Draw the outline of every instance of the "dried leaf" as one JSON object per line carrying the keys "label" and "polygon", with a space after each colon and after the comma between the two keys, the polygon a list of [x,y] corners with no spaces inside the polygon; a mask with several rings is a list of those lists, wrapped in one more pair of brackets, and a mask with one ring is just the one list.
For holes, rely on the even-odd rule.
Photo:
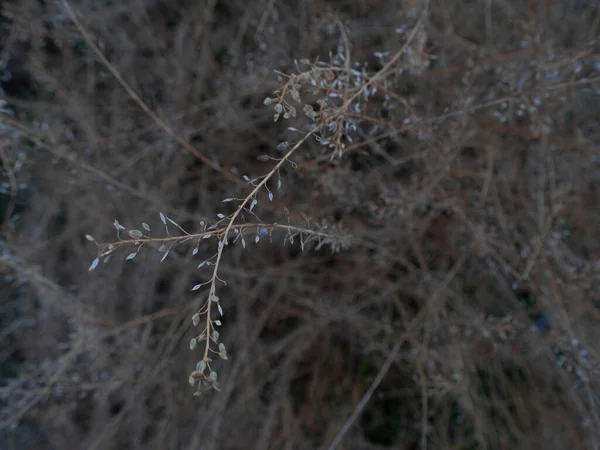
{"label": "dried leaf", "polygon": [[93,271],[97,266],[99,262],[99,258],[95,258],[92,263],[88,270],[91,271]]}
{"label": "dried leaf", "polygon": [[167,250],[162,257],[160,261],[161,262],[163,262],[167,257],[169,253],[169,250]]}
{"label": "dried leaf", "polygon": [[117,219],[115,219],[113,223],[118,232],[120,230],[125,230],[126,228],[119,223]]}
{"label": "dried leaf", "polygon": [[143,238],[143,233],[139,230],[133,229],[135,230],[129,230],[128,232],[129,236],[135,239],[138,239]]}

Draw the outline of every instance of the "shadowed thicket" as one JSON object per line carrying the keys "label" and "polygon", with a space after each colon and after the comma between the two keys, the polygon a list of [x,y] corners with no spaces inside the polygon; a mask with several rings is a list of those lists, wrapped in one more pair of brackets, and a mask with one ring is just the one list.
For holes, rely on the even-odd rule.
{"label": "shadowed thicket", "polygon": [[572,0],[563,2],[462,0],[230,1],[42,2],[3,2],[0,19],[0,203],[2,280],[0,286],[0,449],[89,449],[470,448],[599,448],[600,198],[600,10],[594,1]]}

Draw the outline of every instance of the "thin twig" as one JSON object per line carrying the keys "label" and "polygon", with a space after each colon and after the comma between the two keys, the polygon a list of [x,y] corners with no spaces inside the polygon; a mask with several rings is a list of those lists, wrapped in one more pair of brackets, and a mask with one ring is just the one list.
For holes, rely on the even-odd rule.
{"label": "thin twig", "polygon": [[[298,141],[278,162],[267,175],[265,175],[240,204],[234,213],[229,216],[229,222],[223,234],[224,238],[220,241],[215,259],[213,275],[210,281],[210,285],[208,297],[206,304],[206,323],[207,337],[210,333],[211,327],[211,313],[213,298],[218,298],[216,295],[216,283],[218,279],[218,272],[224,248],[227,244],[227,237],[233,227],[236,220],[246,206],[256,195],[260,190],[281,168],[302,145],[313,135],[317,134],[326,124],[344,114],[349,107],[362,93],[365,89],[373,84],[379,79],[389,72],[400,59],[414,39],[422,25],[427,13],[429,1],[427,1],[419,19],[403,45],[394,55],[377,73],[358,88],[355,91],[350,97],[346,99],[342,106],[326,117],[319,126],[315,126]],[[206,343],[203,360],[207,360],[210,348],[211,339],[206,339]]]}
{"label": "thin twig", "polygon": [[365,407],[375,391],[387,373],[397,356],[404,339],[400,339],[396,344],[390,353],[387,359],[374,380],[368,390],[361,399],[355,408],[353,412],[335,438],[329,446],[327,450],[335,450],[338,446],[345,435],[349,430],[357,419]]}
{"label": "thin twig", "polygon": [[211,160],[174,131],[170,126],[153,111],[123,78],[120,73],[110,61],[106,57],[85,28],[81,23],[67,0],[62,0],[63,5],[69,16],[87,43],[102,62],[108,69],[126,91],[127,93],[150,118],[161,128],[181,145],[184,149],[210,167],[214,170],[220,173],[227,179],[240,185],[245,185],[244,181],[227,171]]}

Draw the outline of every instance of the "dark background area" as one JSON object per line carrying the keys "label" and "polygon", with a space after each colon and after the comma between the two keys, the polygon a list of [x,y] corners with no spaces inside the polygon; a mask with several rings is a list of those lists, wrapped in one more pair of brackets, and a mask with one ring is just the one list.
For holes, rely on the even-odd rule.
{"label": "dark background area", "polygon": [[[225,314],[220,338],[227,343],[229,361],[215,361],[222,390],[195,397],[187,379],[200,356],[187,345],[193,333],[191,316],[206,293],[190,289],[207,278],[197,263],[215,253],[215,242],[208,240],[192,255],[193,245],[178,245],[163,263],[157,249],[147,245],[133,261],[124,260],[132,249],[119,248],[109,261],[88,272],[97,250],[86,234],[104,243],[115,241],[114,218],[128,228],[139,228],[142,221],[162,233],[161,211],[192,233],[232,209],[222,199],[246,197],[251,188],[240,177],[267,174],[275,162],[257,159],[263,154],[279,158],[278,143],[299,139],[288,127],[301,128],[310,122],[299,110],[298,117],[273,123],[273,108],[262,103],[280,84],[274,71],[296,74],[295,59],[330,61],[330,56],[348,51],[352,67],[372,75],[402,47],[425,6],[421,0],[83,1],[4,0],[0,7],[0,450],[101,449],[326,449],[392,354],[393,364],[338,448],[349,449],[592,449],[600,447],[600,326],[600,10],[596,1],[431,0],[418,36],[356,118],[357,128],[343,158],[330,161],[328,150],[311,138],[281,171],[282,188],[270,203],[263,194],[251,222],[329,227],[347,238],[348,245],[339,252],[287,242],[285,233],[274,229],[271,238],[227,248],[218,275],[228,283],[218,289]],[[125,82],[146,103],[154,118],[124,88]],[[192,153],[199,152],[222,171],[216,171]],[[69,16],[67,4],[75,11],[82,29]],[[115,71],[89,45],[96,44]],[[317,104],[304,91],[303,104]]]}

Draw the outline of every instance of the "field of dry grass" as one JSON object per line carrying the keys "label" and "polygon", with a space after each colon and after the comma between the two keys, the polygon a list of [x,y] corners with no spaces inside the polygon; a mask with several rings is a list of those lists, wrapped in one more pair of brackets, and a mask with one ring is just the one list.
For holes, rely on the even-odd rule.
{"label": "field of dry grass", "polygon": [[600,6],[593,0],[255,0],[127,0],[14,0],[0,3],[0,450],[101,449],[600,449]]}

